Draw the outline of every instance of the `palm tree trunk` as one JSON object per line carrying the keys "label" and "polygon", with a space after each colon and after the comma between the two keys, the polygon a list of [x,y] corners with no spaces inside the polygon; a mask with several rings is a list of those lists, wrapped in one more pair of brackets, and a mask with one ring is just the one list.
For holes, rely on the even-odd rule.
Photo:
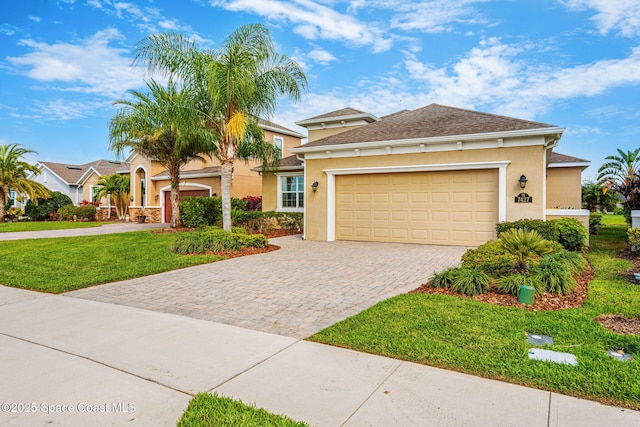
{"label": "palm tree trunk", "polygon": [[171,180],[171,187],[170,200],[172,211],[170,223],[171,228],[177,228],[180,224],[179,199],[179,183],[180,185],[179,167],[176,167],[174,171],[173,168],[170,172]]}
{"label": "palm tree trunk", "polygon": [[8,198],[8,191],[5,190],[5,188],[0,187],[0,222],[2,222],[4,218],[5,212],[5,205]]}
{"label": "palm tree trunk", "polygon": [[233,171],[233,160],[227,160],[222,162],[221,167],[221,185],[223,228],[225,230],[230,231],[232,226],[231,213],[231,183]]}

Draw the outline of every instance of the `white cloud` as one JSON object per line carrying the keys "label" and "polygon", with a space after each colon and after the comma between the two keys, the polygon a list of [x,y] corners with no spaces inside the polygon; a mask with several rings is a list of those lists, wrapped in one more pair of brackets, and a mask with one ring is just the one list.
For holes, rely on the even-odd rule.
{"label": "white cloud", "polygon": [[428,64],[419,62],[413,54],[406,53],[405,66],[411,78],[423,83],[431,101],[470,108],[488,106],[499,114],[505,114],[523,118],[532,118],[549,110],[554,103],[580,97],[598,95],[616,87],[640,84],[640,48],[635,48],[627,58],[602,60],[569,68],[556,68],[535,62],[529,63],[523,56],[523,48],[503,44],[497,39],[490,39],[473,49],[463,58],[449,68],[435,68]]}
{"label": "white cloud", "polygon": [[602,35],[606,35],[611,31],[616,30],[622,35],[626,37],[636,36],[640,34],[640,2],[637,0],[565,0],[561,2],[570,9],[577,10],[594,9],[597,13],[591,19],[596,25],[599,31]]}
{"label": "white cloud", "polygon": [[65,82],[64,90],[96,94],[107,97],[120,97],[127,90],[141,86],[143,73],[141,69],[133,69],[130,65],[129,50],[112,47],[110,43],[123,37],[116,29],[107,29],[96,33],[92,36],[76,43],[66,42],[57,42],[51,45],[30,39],[22,40],[21,44],[31,49],[31,52],[19,57],[6,57],[7,61],[17,67],[22,73],[35,80],[43,82]]}
{"label": "white cloud", "polygon": [[307,54],[307,57],[311,60],[321,64],[326,65],[336,60],[335,56],[329,52],[324,49],[316,47]]}
{"label": "white cloud", "polygon": [[344,41],[356,46],[372,46],[374,52],[380,52],[388,50],[391,46],[391,40],[372,23],[364,23],[349,15],[341,13],[318,1],[310,0],[297,0],[293,1],[281,0],[214,0],[210,4],[235,12],[248,12],[262,16],[276,23],[286,22],[294,26],[293,31],[303,37],[312,40],[329,40]]}
{"label": "white cloud", "polygon": [[34,22],[39,23],[41,21],[40,17],[32,16],[28,16],[28,19]]}
{"label": "white cloud", "polygon": [[486,23],[485,19],[481,17],[473,6],[474,3],[486,2],[488,0],[459,0],[454,2],[449,0],[434,0],[415,2],[400,0],[354,0],[350,2],[349,11],[355,13],[362,9],[381,9],[390,11],[390,27],[406,31],[411,31],[415,30],[428,33],[435,33],[451,31],[454,25],[462,23]]}

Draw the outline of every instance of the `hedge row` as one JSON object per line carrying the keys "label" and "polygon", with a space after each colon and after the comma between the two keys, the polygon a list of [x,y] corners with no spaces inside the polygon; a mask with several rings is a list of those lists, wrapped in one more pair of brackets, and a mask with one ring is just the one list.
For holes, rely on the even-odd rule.
{"label": "hedge row", "polygon": [[563,218],[546,221],[535,219],[523,219],[513,222],[503,222],[496,225],[497,238],[503,232],[507,231],[512,228],[537,231],[544,239],[558,242],[566,249],[572,251],[581,251],[585,249],[588,235],[585,227],[577,219],[571,218]]}

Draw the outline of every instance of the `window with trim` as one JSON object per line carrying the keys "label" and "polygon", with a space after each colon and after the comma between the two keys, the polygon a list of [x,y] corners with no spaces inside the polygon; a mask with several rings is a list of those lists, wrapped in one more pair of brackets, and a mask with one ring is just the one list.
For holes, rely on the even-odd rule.
{"label": "window with trim", "polygon": [[274,136],[274,145],[279,149],[281,154],[281,158],[285,157],[284,156],[284,140],[282,137]]}
{"label": "window with trim", "polygon": [[280,189],[281,201],[279,206],[281,210],[288,210],[293,211],[297,210],[302,211],[304,207],[304,176],[300,175],[296,176],[280,176]]}

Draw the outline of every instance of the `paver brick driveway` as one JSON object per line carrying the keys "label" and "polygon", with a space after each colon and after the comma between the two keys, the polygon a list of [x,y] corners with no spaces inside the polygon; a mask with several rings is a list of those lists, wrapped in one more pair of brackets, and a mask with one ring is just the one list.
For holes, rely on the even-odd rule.
{"label": "paver brick driveway", "polygon": [[426,281],[434,272],[459,264],[461,254],[467,249],[462,247],[380,243],[303,241],[300,236],[290,236],[270,240],[281,250],[262,254],[236,258],[135,279],[97,286],[66,293],[70,296],[170,313],[299,338],[304,338],[334,323],[359,312],[386,298],[414,289]]}

